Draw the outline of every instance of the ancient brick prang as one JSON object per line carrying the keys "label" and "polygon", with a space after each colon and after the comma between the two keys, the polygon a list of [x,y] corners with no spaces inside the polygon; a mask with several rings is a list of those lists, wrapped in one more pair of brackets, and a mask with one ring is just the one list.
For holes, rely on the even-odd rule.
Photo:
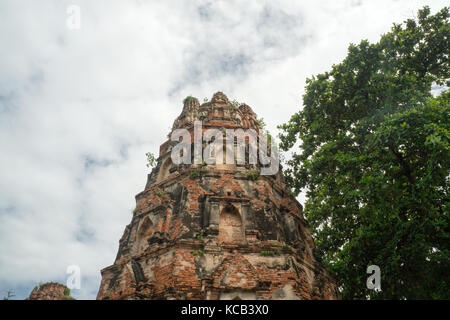
{"label": "ancient brick prang", "polygon": [[[260,166],[246,161],[242,164],[174,164],[171,158],[171,150],[178,143],[169,140],[161,145],[157,165],[148,176],[145,190],[136,196],[136,205],[131,222],[125,229],[114,264],[102,270],[102,279],[97,299],[334,299],[338,297],[336,283],[313,255],[314,243],[302,213],[302,207],[290,193],[280,170],[277,174],[264,176],[258,174]],[[196,98],[186,97],[181,115],[175,120],[172,130],[183,128],[192,131],[196,120],[202,121],[204,131],[213,127],[224,132],[228,129],[247,129],[260,130],[256,116],[252,109],[244,104],[237,106],[222,93],[218,91],[209,102],[200,105]]]}
{"label": "ancient brick prang", "polygon": [[25,300],[74,300],[74,298],[70,296],[70,289],[64,285],[54,282],[46,282],[48,283],[41,284],[33,289],[29,297]]}

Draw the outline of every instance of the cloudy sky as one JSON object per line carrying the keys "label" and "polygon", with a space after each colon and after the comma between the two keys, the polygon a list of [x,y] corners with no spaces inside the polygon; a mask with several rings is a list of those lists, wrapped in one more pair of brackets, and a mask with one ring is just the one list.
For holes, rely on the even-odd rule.
{"label": "cloudy sky", "polygon": [[[17,299],[24,299],[37,283],[49,281],[67,282],[66,266],[77,265],[81,268],[81,289],[72,292],[76,298],[95,299],[100,281],[100,270],[113,263],[124,227],[129,223],[135,203],[133,196],[143,190],[147,173],[145,153],[150,151],[156,154],[175,118],[181,111],[183,98],[192,95],[202,99],[222,90],[228,97],[248,104],[267,122],[269,130],[276,134],[276,126],[284,122],[301,107],[301,98],[306,78],[325,71],[345,57],[348,45],[364,39],[374,42],[395,23],[410,18],[426,3],[434,13],[445,5],[445,1],[372,1],[352,0],[330,1],[262,1],[205,1],[43,0],[37,1],[1,0],[0,8],[0,299],[8,289],[15,289]],[[77,5],[81,11],[81,29],[69,29],[67,7]]]}

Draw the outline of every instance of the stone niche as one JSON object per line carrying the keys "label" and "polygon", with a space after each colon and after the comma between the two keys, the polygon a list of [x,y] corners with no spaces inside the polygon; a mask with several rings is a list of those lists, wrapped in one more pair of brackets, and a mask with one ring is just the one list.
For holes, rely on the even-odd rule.
{"label": "stone niche", "polygon": [[239,244],[243,244],[247,242],[246,235],[247,224],[248,218],[249,204],[247,199],[239,199],[228,197],[213,197],[207,196],[205,203],[206,203],[203,216],[203,223],[209,234],[218,236],[218,241],[225,244],[230,243]]}
{"label": "stone niche", "polygon": [[225,243],[240,243],[244,242],[244,235],[243,224],[241,216],[238,209],[234,205],[230,204],[225,204],[220,212],[219,221],[219,230],[218,241]]}
{"label": "stone niche", "polygon": [[154,231],[153,225],[154,227],[154,225],[152,221],[149,216],[144,217],[139,225],[138,230],[136,237],[135,248],[135,252],[144,251],[148,246],[148,240],[152,235]]}
{"label": "stone niche", "polygon": [[169,155],[171,154],[168,154],[165,158],[160,169],[157,179],[157,183],[158,183],[168,178],[171,172],[170,171],[173,165],[172,161]]}

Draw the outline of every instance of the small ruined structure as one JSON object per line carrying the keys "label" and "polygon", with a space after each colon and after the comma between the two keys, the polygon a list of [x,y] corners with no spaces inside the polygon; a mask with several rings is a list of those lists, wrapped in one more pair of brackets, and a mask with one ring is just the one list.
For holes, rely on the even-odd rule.
{"label": "small ruined structure", "polygon": [[[259,175],[261,165],[248,162],[249,148],[246,149],[246,160],[242,163],[226,163],[209,165],[204,162],[193,164],[177,164],[173,162],[172,149],[180,142],[169,139],[161,145],[157,165],[148,176],[145,190],[136,196],[136,205],[131,222],[125,229],[114,264],[101,270],[102,279],[97,299],[336,299],[338,295],[335,282],[313,255],[314,243],[302,213],[302,207],[290,193],[285,184],[281,170],[272,175]],[[200,105],[197,99],[190,97],[185,99],[182,114],[175,120],[172,130],[185,128],[191,133],[194,129],[194,121],[202,121],[202,131],[213,128],[223,131],[227,129],[252,129],[259,133],[260,127],[255,114],[249,106],[229,102],[223,93],[217,92],[210,101]],[[233,149],[223,151],[236,154],[236,142]],[[206,143],[201,139],[203,149]],[[195,144],[194,138],[189,142]]]}
{"label": "small ruined structure", "polygon": [[53,282],[48,282],[35,287],[30,294],[30,296],[25,300],[74,300],[74,298],[70,296],[70,289],[64,285],[59,283]]}

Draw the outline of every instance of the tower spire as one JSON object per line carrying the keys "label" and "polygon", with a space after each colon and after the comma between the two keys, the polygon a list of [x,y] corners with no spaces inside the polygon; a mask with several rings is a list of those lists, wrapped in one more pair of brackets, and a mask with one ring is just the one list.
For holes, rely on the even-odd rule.
{"label": "tower spire", "polygon": [[[337,290],[335,282],[313,255],[314,244],[306,222],[302,214],[302,207],[290,194],[278,165],[273,175],[261,175],[263,164],[251,161],[251,148],[246,145],[239,157],[239,140],[239,136],[230,144],[214,149],[216,159],[222,149],[225,154],[232,155],[233,162],[216,163],[210,164],[203,162],[178,163],[173,157],[179,141],[170,139],[162,144],[156,166],[149,175],[145,190],[136,196],[136,209],[120,240],[118,253],[114,264],[102,270],[102,279],[97,299],[328,299],[337,298]],[[189,137],[183,152],[190,153],[196,143],[200,143],[203,151],[210,143],[205,137],[208,132],[213,132],[216,138],[238,132],[246,134],[248,138],[259,129],[256,115],[250,107],[244,104],[235,107],[222,92],[216,92],[210,102],[200,104],[196,98],[189,97],[184,100],[182,113],[174,122],[171,134],[180,133]],[[201,123],[201,138],[193,138],[194,126]],[[262,140],[259,134],[255,140]]]}

